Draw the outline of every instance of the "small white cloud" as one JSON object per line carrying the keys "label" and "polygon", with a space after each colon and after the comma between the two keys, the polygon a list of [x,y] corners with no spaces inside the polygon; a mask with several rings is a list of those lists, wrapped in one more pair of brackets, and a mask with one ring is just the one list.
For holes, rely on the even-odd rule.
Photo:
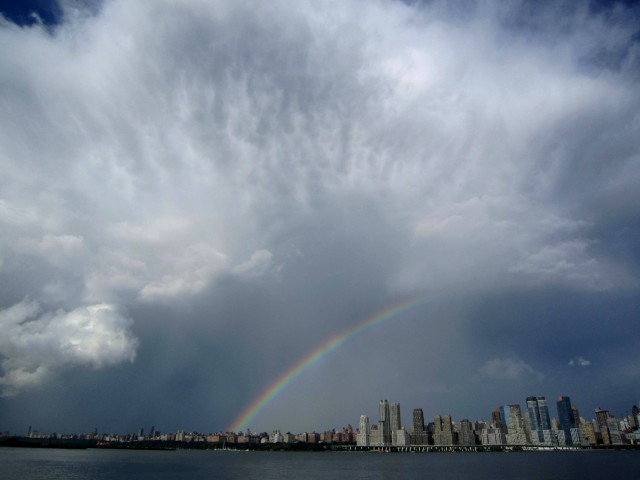
{"label": "small white cloud", "polygon": [[497,358],[486,361],[478,370],[481,376],[486,379],[511,381],[527,379],[533,379],[540,382],[544,377],[543,374],[537,371],[527,363],[519,359],[506,358],[502,359]]}
{"label": "small white cloud", "polygon": [[588,360],[581,356],[579,356],[574,359],[571,359],[568,364],[570,366],[580,366],[582,367],[591,365],[591,361]]}

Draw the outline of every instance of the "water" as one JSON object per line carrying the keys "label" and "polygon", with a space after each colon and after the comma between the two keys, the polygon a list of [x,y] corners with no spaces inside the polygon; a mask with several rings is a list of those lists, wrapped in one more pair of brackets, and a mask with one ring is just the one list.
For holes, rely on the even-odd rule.
{"label": "water", "polygon": [[640,451],[519,452],[515,453],[379,453],[353,452],[278,452],[190,451],[186,450],[170,451],[75,450],[0,448],[0,480],[63,479],[75,480],[104,479],[115,480],[128,478],[161,480],[178,478],[183,479],[301,479],[309,480],[337,478],[346,480],[415,478],[492,480],[509,479],[567,479],[638,478],[640,470]]}

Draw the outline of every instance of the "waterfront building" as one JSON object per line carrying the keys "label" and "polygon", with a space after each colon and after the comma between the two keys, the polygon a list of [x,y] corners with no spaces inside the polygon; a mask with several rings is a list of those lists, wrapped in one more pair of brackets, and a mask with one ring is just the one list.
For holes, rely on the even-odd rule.
{"label": "waterfront building", "polygon": [[574,416],[574,409],[568,396],[560,396],[557,401],[558,425],[558,441],[559,445],[579,445],[581,442],[577,422]]}
{"label": "waterfront building", "polygon": [[615,417],[610,417],[607,421],[607,425],[609,433],[610,440],[612,445],[616,445],[623,444],[624,435],[621,430],[620,426],[620,422]]}
{"label": "waterfront building", "polygon": [[413,422],[410,431],[410,443],[414,445],[428,445],[428,437],[427,433],[425,429],[423,411],[420,407],[413,410]]}
{"label": "waterfront building", "polygon": [[526,421],[522,418],[520,406],[519,404],[512,404],[514,405],[503,406],[502,411],[507,415],[506,420],[507,432],[505,436],[506,443],[510,445],[522,445],[531,443],[530,436],[530,429]]}
{"label": "waterfront building", "polygon": [[380,427],[380,423],[371,425],[370,430],[369,441],[368,445],[373,446],[380,446],[384,445],[382,439],[382,430]]}
{"label": "waterfront building", "polygon": [[528,418],[530,423],[531,433],[531,439],[533,444],[544,445],[554,445],[554,437],[551,430],[551,423],[549,415],[547,403],[545,397],[528,396],[526,400],[528,413]]}
{"label": "waterfront building", "polygon": [[451,417],[450,415],[440,416],[439,415],[435,417],[434,426],[434,445],[456,445],[453,428]]}
{"label": "waterfront building", "polygon": [[531,443],[530,438],[530,428],[526,418],[522,417],[520,404],[510,404],[498,407],[492,414],[492,418],[494,418],[494,428],[500,428],[503,433],[505,443],[511,445],[521,445]]}
{"label": "waterfront building", "polygon": [[401,429],[402,427],[400,408],[400,403],[390,403],[390,417],[391,431]]}
{"label": "waterfront building", "polygon": [[[400,405],[399,403],[390,403],[390,416],[391,442],[394,446],[400,444],[400,440],[404,441],[401,418]],[[401,443],[404,445],[407,443]]]}
{"label": "waterfront building", "polygon": [[410,440],[410,436],[406,431],[404,428],[402,428],[395,431],[394,432],[394,443],[392,444],[399,446],[404,446],[409,445],[411,444]]}
{"label": "waterfront building", "polygon": [[498,407],[492,411],[491,416],[492,418],[491,427],[495,429],[500,429],[503,437],[506,436],[507,430],[506,424],[503,416],[502,407]]}
{"label": "waterfront building", "polygon": [[577,427],[581,423],[581,419],[578,408],[573,404],[572,403],[571,407],[574,418]]}
{"label": "waterfront building", "polygon": [[457,425],[458,441],[458,445],[465,445],[467,446],[472,445],[476,445],[476,436],[471,423],[468,419],[464,419]]}
{"label": "waterfront building", "polygon": [[597,445],[597,439],[595,429],[593,423],[581,420],[579,424],[579,429],[581,441],[581,445]]}
{"label": "waterfront building", "polygon": [[361,415],[360,419],[359,430],[357,436],[357,445],[362,446],[371,446],[410,445],[410,438],[406,431],[402,428],[401,416],[399,403],[394,403],[390,405],[387,400],[381,400],[379,404],[379,411],[380,419],[377,425],[370,425],[367,415]]}
{"label": "waterfront building", "polygon": [[392,442],[391,428],[390,415],[390,409],[389,404],[387,400],[381,400],[379,404],[379,428],[381,437],[380,438],[380,445],[390,445]]}
{"label": "waterfront building", "polygon": [[370,434],[371,432],[368,415],[361,415],[360,417],[358,433],[357,434],[357,439],[356,441],[358,446],[366,446],[370,445]]}
{"label": "waterfront building", "polygon": [[516,415],[520,417],[522,416],[521,412],[521,408],[519,404],[510,404],[508,405],[502,405],[497,409],[499,413],[500,420],[503,426],[508,428],[509,418],[512,414]]}
{"label": "waterfront building", "polygon": [[481,431],[480,440],[482,445],[504,445],[507,443],[503,428],[487,427]]}
{"label": "waterfront building", "polygon": [[596,421],[596,425],[600,435],[601,442],[605,445],[611,445],[611,438],[609,432],[608,421],[610,417],[609,411],[599,408],[595,408]]}

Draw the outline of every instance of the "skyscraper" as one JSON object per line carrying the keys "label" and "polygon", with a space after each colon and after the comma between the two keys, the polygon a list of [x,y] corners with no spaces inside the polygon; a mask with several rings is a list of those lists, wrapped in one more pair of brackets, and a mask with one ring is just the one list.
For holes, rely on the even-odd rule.
{"label": "skyscraper", "polygon": [[464,419],[460,421],[458,432],[458,445],[476,445],[476,437],[471,423],[468,419]]}
{"label": "skyscraper", "polygon": [[578,426],[578,422],[574,415],[574,408],[571,404],[570,398],[566,396],[560,396],[557,401],[558,423],[558,442],[562,445],[575,445],[580,444],[580,440]]}
{"label": "skyscraper", "polygon": [[609,411],[598,408],[595,409],[596,421],[597,425],[599,429],[603,445],[611,445],[611,439],[609,431],[608,421],[610,417]]}
{"label": "skyscraper", "polygon": [[424,419],[423,410],[420,408],[415,408],[413,411],[413,420],[411,432],[415,433],[420,433],[424,432]]}
{"label": "skyscraper", "polygon": [[571,404],[573,405],[571,406],[575,422],[577,427],[579,427],[581,420],[580,414],[578,409],[575,405]]}
{"label": "skyscraper", "polygon": [[357,445],[362,446],[368,446],[370,443],[370,430],[369,419],[367,415],[361,415],[359,423],[359,430],[357,436]]}
{"label": "skyscraper", "polygon": [[528,414],[532,433],[532,441],[534,444],[549,445],[553,444],[553,439],[550,420],[547,403],[545,397],[540,397],[530,396],[526,398]]}
{"label": "skyscraper", "polygon": [[425,428],[423,411],[420,407],[413,410],[413,422],[411,428],[411,443],[415,445],[424,445],[428,444],[428,439],[427,434]]}
{"label": "skyscraper", "polygon": [[511,404],[505,405],[499,407],[500,418],[502,422],[505,426],[509,424],[509,417],[513,414],[521,417],[521,408],[519,404]]}
{"label": "skyscraper", "polygon": [[390,406],[390,416],[391,430],[397,430],[402,428],[401,424],[400,403],[392,403]]}
{"label": "skyscraper", "polygon": [[494,410],[493,410],[491,414],[493,427],[498,428],[504,431],[506,427],[504,423],[503,416],[501,412],[501,407],[498,407]]}
{"label": "skyscraper", "polygon": [[519,404],[512,404],[499,407],[500,414],[504,427],[506,443],[512,445],[521,445],[530,443],[530,434],[521,413],[521,408]]}
{"label": "skyscraper", "polygon": [[640,423],[639,419],[640,413],[640,409],[637,405],[633,405],[631,411],[631,427],[636,428],[640,427]]}
{"label": "skyscraper", "polygon": [[390,403],[390,425],[392,440],[392,444],[397,445],[402,432],[400,407],[400,403]]}
{"label": "skyscraper", "polygon": [[453,445],[455,444],[453,428],[451,417],[449,414],[444,416],[436,416],[434,424],[435,425],[434,432],[434,444],[439,445]]}
{"label": "skyscraper", "polygon": [[379,415],[380,417],[379,426],[381,438],[381,444],[386,445],[390,445],[392,442],[391,428],[390,419],[390,411],[389,404],[387,400],[381,400],[379,406]]}

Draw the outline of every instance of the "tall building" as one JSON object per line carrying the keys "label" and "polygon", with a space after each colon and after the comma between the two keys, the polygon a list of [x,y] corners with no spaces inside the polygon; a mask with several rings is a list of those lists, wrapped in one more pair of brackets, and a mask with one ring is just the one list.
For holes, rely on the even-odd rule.
{"label": "tall building", "polygon": [[389,404],[387,400],[381,400],[379,404],[379,426],[381,438],[381,445],[390,445],[392,442],[391,428],[390,415],[390,411]]}
{"label": "tall building", "polygon": [[409,438],[405,431],[401,428],[400,405],[395,403],[390,406],[387,400],[381,400],[379,404],[379,411],[380,419],[377,424],[370,425],[368,416],[364,415],[360,416],[359,431],[357,437],[357,444],[360,446],[384,446],[394,444],[405,445],[409,443]]}
{"label": "tall building", "polygon": [[508,419],[511,414],[515,414],[519,416],[522,416],[521,412],[521,408],[519,404],[511,404],[505,405],[499,407],[501,421],[506,425],[508,424]]}
{"label": "tall building", "polygon": [[584,445],[597,445],[597,440],[595,430],[593,423],[589,422],[581,422],[579,427],[580,435]]}
{"label": "tall building", "polygon": [[497,407],[496,409],[492,411],[491,415],[493,428],[497,428],[502,430],[504,434],[505,431],[506,433],[506,427],[503,416],[503,412],[501,411],[501,407]]}
{"label": "tall building", "polygon": [[576,425],[579,425],[581,423],[581,419],[578,408],[573,404],[572,403],[571,407],[575,422],[576,422]]}
{"label": "tall building", "polygon": [[598,408],[595,409],[596,423],[599,430],[603,445],[611,445],[611,438],[609,432],[608,421],[610,417],[609,411]]}
{"label": "tall building", "polygon": [[425,431],[424,423],[424,419],[423,410],[420,408],[415,408],[413,411],[413,419],[411,431],[413,433],[420,433]]}
{"label": "tall building", "polygon": [[411,444],[416,445],[424,445],[428,444],[428,437],[427,433],[425,429],[424,420],[423,410],[420,408],[415,408],[413,411],[413,420],[412,425],[410,431],[410,440]]}
{"label": "tall building", "polygon": [[472,423],[468,419],[464,419],[460,421],[458,429],[458,445],[476,445],[476,438]]}
{"label": "tall building", "polygon": [[578,426],[579,418],[575,419],[574,412],[575,408],[571,403],[569,396],[560,396],[557,401],[558,425],[558,443],[561,445],[580,445],[580,438]]}
{"label": "tall building", "polygon": [[400,403],[391,403],[390,408],[390,422],[391,434],[392,438],[391,443],[394,445],[398,445],[400,444],[404,445],[407,443],[404,437],[404,431],[401,422]]}
{"label": "tall building", "polygon": [[631,411],[631,424],[632,428],[640,428],[640,409],[637,405],[633,405]]}
{"label": "tall building", "polygon": [[551,428],[551,423],[549,415],[547,403],[545,397],[528,396],[526,400],[529,420],[531,426],[532,440],[533,444],[547,445],[551,445],[554,443]]}
{"label": "tall building", "polygon": [[401,422],[400,403],[392,403],[390,406],[390,422],[391,430],[397,430],[402,428]]}
{"label": "tall building", "polygon": [[501,418],[504,418],[503,423],[505,426],[504,430],[506,431],[505,438],[506,443],[510,445],[522,445],[530,443],[530,432],[526,421],[522,418],[520,405],[518,404],[500,406]]}
{"label": "tall building", "polygon": [[620,423],[617,418],[610,416],[607,422],[609,433],[610,440],[612,445],[621,444],[623,443],[623,434],[620,428]]}
{"label": "tall building", "polygon": [[451,417],[448,415],[442,416],[444,417],[438,416],[435,417],[434,428],[434,444],[439,445],[454,445],[455,441],[452,422]]}
{"label": "tall building", "polygon": [[369,419],[367,415],[360,415],[359,428],[356,439],[358,446],[368,446],[370,443],[370,432],[371,434],[370,428]]}

